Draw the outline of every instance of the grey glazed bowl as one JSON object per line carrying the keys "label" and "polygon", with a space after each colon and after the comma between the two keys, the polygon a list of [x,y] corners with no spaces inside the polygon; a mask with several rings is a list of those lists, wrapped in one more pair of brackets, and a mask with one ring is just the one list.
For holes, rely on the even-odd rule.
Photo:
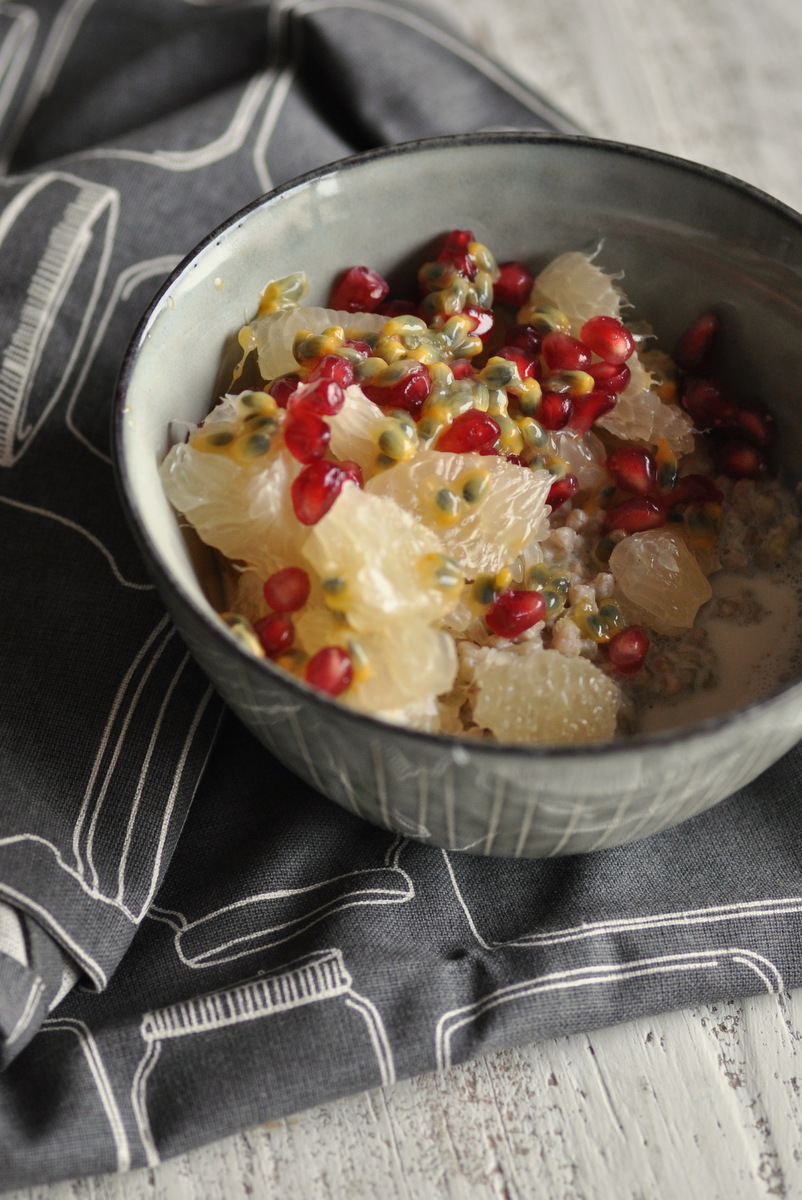
{"label": "grey glazed bowl", "polygon": [[431,140],[373,152],[318,170],[260,199],[217,229],[178,268],[144,315],[122,366],[114,429],[115,462],[124,506],[163,601],[193,653],[233,710],[275,756],[334,801],[375,823],[448,848],[529,857],[582,852],[630,841],[675,824],[713,805],[757,776],[802,737],[802,685],[795,683],[758,704],[672,732],[577,749],[508,746],[408,731],[351,711],[242,650],[215,614],[203,585],[203,554],[187,542],[159,484],[157,468],[167,450],[171,420],[200,421],[224,386],[237,350],[233,335],[254,310],[266,281],[305,268],[312,283],[310,302],[324,302],[331,280],[345,265],[366,263],[389,275],[420,259],[427,243],[450,227],[469,228],[501,259],[524,258],[537,265],[567,249],[592,250],[603,240],[605,265],[623,268],[628,296],[669,347],[685,324],[712,303],[727,311],[728,348],[734,377],[758,379],[778,418],[788,472],[802,461],[802,414],[795,382],[802,378],[802,218],[754,189],[718,173],[655,153],[588,139],[520,133],[501,133]]}

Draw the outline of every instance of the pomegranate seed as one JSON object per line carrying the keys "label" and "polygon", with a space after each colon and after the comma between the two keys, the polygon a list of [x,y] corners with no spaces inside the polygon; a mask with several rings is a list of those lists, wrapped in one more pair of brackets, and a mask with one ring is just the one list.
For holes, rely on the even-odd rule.
{"label": "pomegranate seed", "polygon": [[360,488],[364,488],[364,481],[362,469],[359,463],[349,460],[342,460],[339,465],[345,476],[346,480],[354,483]]}
{"label": "pomegranate seed", "polygon": [[514,306],[520,306],[528,300],[534,280],[532,273],[524,263],[519,261],[509,261],[499,264],[499,276],[494,282],[494,298],[497,302]]}
{"label": "pomegranate seed", "polygon": [[770,445],[776,440],[777,430],[773,415],[765,409],[752,406],[740,408],[735,423],[735,431],[747,441],[761,447],[766,447]]}
{"label": "pomegranate seed", "polygon": [[569,473],[557,480],[552,484],[547,497],[547,502],[551,507],[553,512],[576,494],[579,489],[579,484],[577,479],[574,475]]}
{"label": "pomegranate seed", "polygon": [[291,413],[307,412],[318,416],[326,416],[335,415],[343,406],[345,399],[345,393],[343,388],[337,381],[323,378],[309,383],[304,383],[296,390],[287,406]]}
{"label": "pomegranate seed", "polygon": [[505,336],[505,345],[520,347],[528,354],[534,357],[540,353],[542,342],[542,333],[534,326],[522,323],[516,323],[509,327]]}
{"label": "pomegranate seed", "polygon": [[275,612],[257,620],[254,624],[254,630],[267,656],[275,656],[286,650],[292,645],[294,638],[294,627],[291,617],[285,612]]}
{"label": "pomegranate seed", "polygon": [[590,364],[583,369],[590,374],[597,384],[606,391],[620,393],[625,389],[631,379],[631,372],[627,364],[616,364],[602,361]]}
{"label": "pomegranate seed", "polygon": [[617,486],[625,491],[638,494],[646,494],[652,491],[657,484],[658,474],[657,464],[652,454],[644,449],[633,446],[621,446],[614,450],[607,459],[607,469]]}
{"label": "pomegranate seed", "polygon": [[363,385],[362,390],[371,401],[384,408],[395,409],[402,409],[417,417],[424,402],[428,396],[431,389],[431,376],[426,364],[416,364],[398,383],[386,386],[376,385]]}
{"label": "pomegranate seed", "polygon": [[697,373],[705,366],[709,359],[719,328],[719,321],[715,313],[709,311],[701,315],[692,322],[678,340],[673,356],[676,363],[684,371]]}
{"label": "pomegranate seed", "polygon": [[290,566],[273,573],[264,581],[263,592],[265,601],[276,613],[288,613],[300,610],[307,602],[310,591],[310,577],[303,568]]}
{"label": "pomegranate seed", "polygon": [[368,342],[360,339],[345,338],[344,346],[356,351],[362,359],[372,356],[372,350]]}
{"label": "pomegranate seed", "polygon": [[448,452],[474,452],[492,448],[499,437],[501,432],[500,427],[496,421],[486,413],[477,409],[470,409],[455,418],[452,424],[440,434],[436,446],[437,450]]}
{"label": "pomegranate seed", "polygon": [[573,412],[571,420],[571,429],[580,434],[587,433],[595,422],[614,408],[617,402],[616,395],[606,390],[595,389],[588,394],[573,397]]}
{"label": "pomegranate seed", "polygon": [[580,339],[590,350],[606,362],[616,364],[621,364],[627,361],[634,351],[635,343],[629,331],[620,321],[613,317],[602,315],[590,318],[580,329]]}
{"label": "pomegranate seed", "polygon": [[385,298],[389,291],[389,284],[376,270],[362,266],[352,266],[337,278],[330,292],[328,307],[338,311],[357,312],[372,312]]}
{"label": "pomegranate seed", "polygon": [[[354,380],[354,367],[346,358],[336,354],[327,354],[320,357],[305,379],[306,384],[314,383],[320,381],[333,381],[337,383],[343,388],[350,386]],[[370,350],[367,343],[363,343],[370,354]]]}
{"label": "pomegranate seed", "polygon": [[484,339],[493,329],[495,324],[495,316],[492,310],[487,309],[474,305],[466,305],[463,310],[463,314],[469,316],[474,323],[470,333]]}
{"label": "pomegranate seed", "polygon": [[573,415],[574,405],[571,396],[567,393],[544,391],[541,398],[541,403],[536,415],[538,421],[544,428],[555,431],[565,428],[569,423]]}
{"label": "pomegranate seed", "polygon": [[607,512],[605,519],[605,530],[621,529],[627,534],[649,530],[665,525],[666,519],[663,509],[654,499],[646,496],[636,496],[618,505]]}
{"label": "pomegranate seed", "polygon": [[351,658],[345,650],[336,646],[326,646],[311,657],[305,668],[305,680],[312,686],[332,696],[339,696],[351,685],[353,678],[353,668]]}
{"label": "pomegranate seed", "polygon": [[641,668],[650,644],[648,637],[640,626],[632,625],[616,633],[610,640],[608,644],[609,662],[620,674],[633,674]]}
{"label": "pomegranate seed", "polygon": [[472,232],[465,230],[452,230],[446,236],[445,242],[438,256],[438,261],[450,262],[460,274],[471,280],[475,277],[477,268],[475,263],[468,253],[468,246],[476,240]]}
{"label": "pomegranate seed", "polygon": [[339,465],[324,459],[318,459],[303,468],[291,485],[291,495],[294,512],[298,520],[305,525],[315,525],[330,509],[340,492],[347,476]]}
{"label": "pomegranate seed", "polygon": [[473,367],[470,359],[462,359],[452,360],[451,369],[455,379],[462,379],[470,377],[473,373]]}
{"label": "pomegranate seed", "polygon": [[726,386],[716,380],[694,377],[687,382],[681,399],[682,405],[699,429],[719,429],[733,427],[738,419],[739,408],[732,394]]}
{"label": "pomegranate seed", "polygon": [[488,608],[485,618],[490,631],[504,638],[515,638],[546,618],[546,606],[540,592],[527,590],[515,591],[510,589],[500,594]]}
{"label": "pomegranate seed", "polygon": [[586,370],[591,361],[591,353],[583,343],[563,332],[554,330],[546,334],[542,343],[542,352],[549,370]]}
{"label": "pomegranate seed", "polygon": [[412,300],[402,299],[388,299],[381,302],[373,311],[379,314],[384,315],[390,318],[405,315],[418,315],[418,306],[416,302]]}
{"label": "pomegranate seed", "polygon": [[522,456],[515,454],[509,453],[504,456],[507,462],[517,466],[526,467],[527,463]]}
{"label": "pomegranate seed", "polygon": [[759,479],[766,473],[767,465],[765,457],[760,449],[742,441],[731,441],[716,449],[716,466],[721,473],[733,479]]}
{"label": "pomegranate seed", "polygon": [[702,504],[710,502],[721,502],[723,497],[721,491],[709,477],[697,474],[690,474],[679,479],[675,487],[666,498],[671,501],[672,505],[697,504]]}
{"label": "pomegranate seed", "polygon": [[530,355],[520,347],[506,345],[495,351],[495,355],[506,359],[515,363],[521,378],[533,378],[540,380],[542,370],[539,357]]}
{"label": "pomegranate seed", "polygon": [[298,375],[290,373],[278,377],[272,381],[267,390],[270,395],[275,399],[279,407],[285,408],[290,398],[298,388],[301,382]]}
{"label": "pomegranate seed", "polygon": [[326,452],[331,435],[328,425],[322,418],[311,412],[292,410],[284,426],[285,443],[291,454],[301,463],[308,464],[323,457]]}

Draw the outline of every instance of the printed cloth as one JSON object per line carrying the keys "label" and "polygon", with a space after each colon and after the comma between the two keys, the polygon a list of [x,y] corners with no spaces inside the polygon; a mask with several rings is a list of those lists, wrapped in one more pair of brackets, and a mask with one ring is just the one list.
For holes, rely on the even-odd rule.
{"label": "printed cloth", "polygon": [[574,129],[558,111],[416,8],[387,0],[291,0],[287,3],[161,0],[22,0],[0,6],[0,287],[0,520],[4,548],[0,711],[0,1044],[0,1187],[142,1165],[313,1104],[520,1041],[562,1034],[719,997],[787,988],[801,982],[802,906],[798,750],[734,798],[682,827],[626,848],[550,861],[485,860],[393,837],[338,809],[285,770],[226,712],[172,629],[138,557],[115,495],[107,437],[116,373],[137,319],[163,278],[209,229],[274,185],[352,152],[416,137],[497,127]]}

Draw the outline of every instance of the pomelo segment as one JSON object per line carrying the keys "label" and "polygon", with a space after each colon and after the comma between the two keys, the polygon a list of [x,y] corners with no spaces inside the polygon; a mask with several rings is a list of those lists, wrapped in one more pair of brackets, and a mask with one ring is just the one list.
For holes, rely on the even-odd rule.
{"label": "pomelo segment", "polygon": [[319,575],[329,607],[344,614],[355,631],[383,630],[388,622],[420,621],[427,622],[443,617],[458,603],[463,580],[456,568],[448,561],[439,538],[387,496],[373,495],[347,483],[330,510],[312,529],[303,547],[303,556]]}
{"label": "pomelo segment", "polygon": [[349,331],[349,336],[357,337],[366,333],[379,333],[388,319],[380,314],[343,312],[314,306],[303,306],[258,316],[247,326],[241,335],[241,345],[255,343],[260,373],[264,379],[269,380],[298,368],[298,364],[292,353],[294,335],[301,330],[307,330],[313,334],[323,333],[327,328],[338,326]]}
{"label": "pomelo segment", "polygon": [[549,263],[535,279],[530,299],[518,314],[518,320],[524,322],[530,319],[532,311],[539,305],[553,306],[565,314],[569,321],[571,336],[578,337],[583,324],[593,316],[607,315],[619,318],[623,297],[613,278],[601,270],[587,254],[572,251],[560,255]]}
{"label": "pomelo segment", "polygon": [[[436,532],[446,551],[459,565],[467,577],[472,579],[481,573],[495,573],[512,560],[531,542],[547,537],[547,496],[554,478],[545,470],[526,470],[497,456],[422,450],[413,457],[376,476],[366,484],[366,492],[390,497],[425,526]],[[444,487],[459,497],[462,488],[454,485],[480,472],[487,472],[491,480],[482,500],[473,505],[460,505],[458,518],[447,525],[437,504],[437,492]]]}
{"label": "pomelo segment", "polygon": [[665,529],[658,529],[630,535],[619,542],[610,556],[609,568],[615,580],[617,590],[628,600],[638,614],[645,613],[651,625],[659,632],[672,633],[692,627],[698,608],[712,597],[712,587],[682,537]]}
{"label": "pomelo segment", "polygon": [[478,692],[473,712],[476,723],[502,742],[549,744],[586,743],[606,740],[614,736],[621,695],[617,685],[592,663],[582,657],[570,658],[545,650],[538,645],[523,652],[508,649],[488,651],[476,667],[474,677]]}

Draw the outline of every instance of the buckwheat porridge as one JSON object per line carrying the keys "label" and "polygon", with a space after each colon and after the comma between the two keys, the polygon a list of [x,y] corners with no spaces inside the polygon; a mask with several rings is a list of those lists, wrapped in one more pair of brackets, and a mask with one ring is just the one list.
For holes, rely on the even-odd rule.
{"label": "buckwheat porridge", "polygon": [[242,355],[231,390],[202,423],[177,437],[160,470],[173,507],[221,557],[228,595],[222,619],[245,647],[356,709],[418,729],[511,742],[579,743],[663,728],[721,712],[767,693],[799,671],[800,523],[794,498],[769,470],[775,427],[767,409],[736,396],[713,375],[718,320],[712,311],[699,315],[669,355],[642,320],[634,320],[616,279],[591,256],[568,251],[534,275],[523,262],[497,263],[490,249],[464,230],[452,230],[418,273],[418,295],[394,298],[381,274],[353,266],[334,281],[327,308],[304,305],[309,283],[301,272],[267,284],[254,319],[239,332]]}

